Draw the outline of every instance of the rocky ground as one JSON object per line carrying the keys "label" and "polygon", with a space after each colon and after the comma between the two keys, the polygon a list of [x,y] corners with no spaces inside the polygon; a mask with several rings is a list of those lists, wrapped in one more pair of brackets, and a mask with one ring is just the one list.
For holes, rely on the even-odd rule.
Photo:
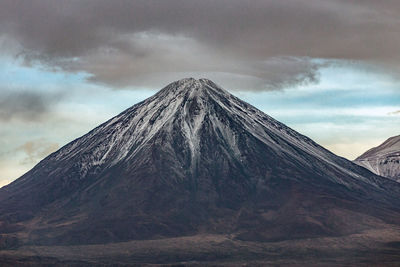
{"label": "rocky ground", "polygon": [[71,246],[23,246],[16,250],[6,250],[0,251],[0,266],[13,266],[17,264],[23,266],[47,265],[56,266],[156,266],[263,266],[267,265],[302,266],[372,266],[396,266],[400,261],[400,228],[389,225],[382,225],[381,229],[365,231],[361,233],[338,237],[313,238],[275,242],[253,242],[237,240],[234,236],[220,235],[202,235],[154,240],[135,241],[97,245]]}

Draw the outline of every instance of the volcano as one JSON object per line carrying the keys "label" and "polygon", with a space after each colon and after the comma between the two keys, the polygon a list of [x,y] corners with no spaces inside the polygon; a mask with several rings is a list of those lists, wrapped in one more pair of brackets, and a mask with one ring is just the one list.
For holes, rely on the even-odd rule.
{"label": "volcano", "polygon": [[389,229],[393,232],[400,223],[400,184],[376,175],[364,168],[336,155],[309,139],[236,97],[209,80],[188,78],[173,82],[148,99],[135,105],[50,155],[21,177],[0,190],[0,246],[7,250],[30,247],[81,246],[152,240],[165,240],[194,237],[223,236],[233,242],[249,242],[260,244],[319,238],[335,238],[354,235],[378,229]]}

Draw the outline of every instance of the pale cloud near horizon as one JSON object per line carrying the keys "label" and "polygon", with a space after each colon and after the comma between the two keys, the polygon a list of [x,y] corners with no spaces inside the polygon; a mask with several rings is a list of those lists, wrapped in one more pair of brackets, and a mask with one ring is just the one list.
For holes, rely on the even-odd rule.
{"label": "pale cloud near horizon", "polygon": [[33,164],[31,163],[35,164],[40,160],[47,156],[51,153],[59,149],[59,144],[57,143],[47,142],[42,139],[38,139],[40,140],[32,140],[24,143],[24,144],[17,148],[17,150],[23,151],[26,155],[23,160],[22,163]]}
{"label": "pale cloud near horizon", "polygon": [[387,113],[389,115],[400,115],[400,110],[396,110],[398,111],[395,111]]}

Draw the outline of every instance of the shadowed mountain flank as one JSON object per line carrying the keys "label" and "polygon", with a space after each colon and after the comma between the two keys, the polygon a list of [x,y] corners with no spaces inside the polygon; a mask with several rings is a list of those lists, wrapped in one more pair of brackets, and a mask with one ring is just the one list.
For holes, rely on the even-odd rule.
{"label": "shadowed mountain flank", "polygon": [[153,96],[135,105],[47,157],[27,173],[9,185],[0,189],[0,245],[4,248],[38,245],[88,245],[139,240],[151,240],[201,235],[228,235],[239,242],[265,242],[341,236],[360,233],[386,225],[400,224],[400,184],[378,176],[351,162],[335,155],[309,139],[234,96],[209,80],[188,78],[171,83]]}

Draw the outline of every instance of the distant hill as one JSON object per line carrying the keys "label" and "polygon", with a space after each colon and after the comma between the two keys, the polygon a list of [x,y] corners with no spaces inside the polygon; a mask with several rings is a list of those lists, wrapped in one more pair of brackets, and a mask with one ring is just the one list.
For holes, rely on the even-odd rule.
{"label": "distant hill", "polygon": [[366,168],[371,171],[377,174],[391,179],[400,182],[400,135],[389,138],[380,145],[376,147],[370,149],[354,160],[355,163]]}

